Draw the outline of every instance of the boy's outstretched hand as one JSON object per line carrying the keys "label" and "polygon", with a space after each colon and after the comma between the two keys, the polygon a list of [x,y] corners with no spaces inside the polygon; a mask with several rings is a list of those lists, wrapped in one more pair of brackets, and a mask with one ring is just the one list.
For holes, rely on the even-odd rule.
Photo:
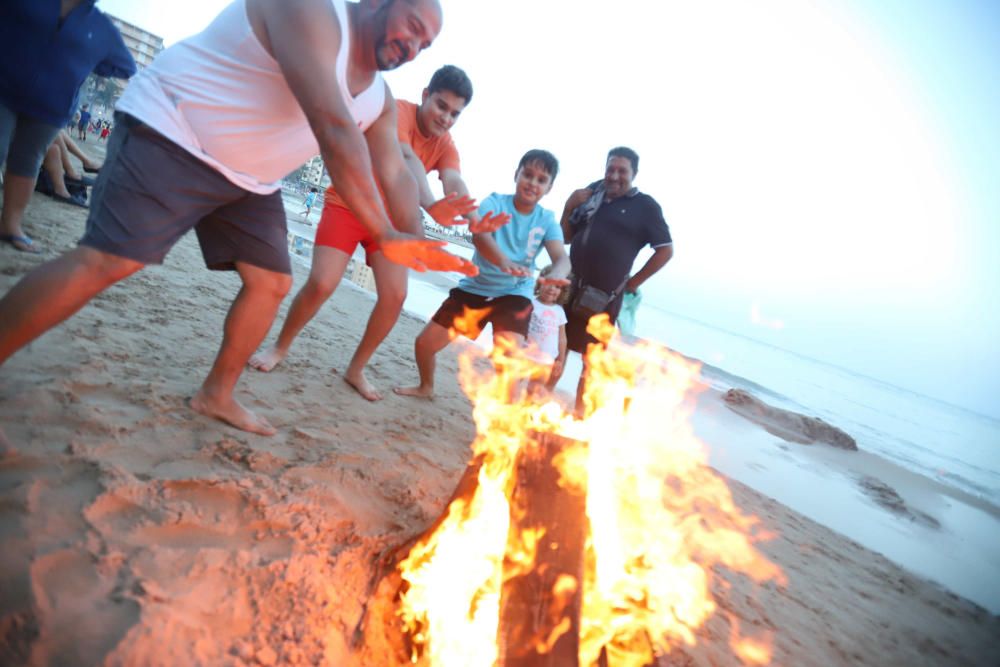
{"label": "boy's outstretched hand", "polygon": [[455,193],[450,193],[441,199],[435,202],[427,209],[427,213],[439,224],[443,226],[452,226],[465,224],[469,221],[462,217],[478,209],[476,201],[468,195],[459,196]]}
{"label": "boy's outstretched hand", "polygon": [[509,222],[511,218],[510,214],[504,213],[497,213],[490,211],[477,220],[473,220],[469,221],[469,231],[474,234],[479,233],[489,233],[498,229]]}
{"label": "boy's outstretched hand", "polygon": [[456,271],[468,276],[478,275],[478,268],[471,262],[441,249],[447,244],[443,241],[436,241],[418,238],[411,235],[392,232],[379,240],[381,250],[386,258],[395,263],[403,265],[420,272],[431,271]]}
{"label": "boy's outstretched hand", "polygon": [[545,285],[553,285],[559,287],[565,287],[570,285],[571,281],[566,278],[558,278],[546,276],[539,276],[536,281],[538,284]]}

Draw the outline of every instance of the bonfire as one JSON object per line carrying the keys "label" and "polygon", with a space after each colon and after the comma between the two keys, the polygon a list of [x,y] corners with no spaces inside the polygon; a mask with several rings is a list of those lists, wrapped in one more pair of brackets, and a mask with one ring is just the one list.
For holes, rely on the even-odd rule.
{"label": "bonfire", "polygon": [[[753,544],[768,537],[755,517],[743,514],[734,504],[726,482],[708,467],[705,448],[693,435],[689,420],[700,367],[658,344],[621,342],[606,316],[596,316],[588,330],[606,345],[590,347],[583,415],[575,415],[557,400],[526,390],[526,380],[539,372],[530,354],[499,348],[491,354],[496,372],[482,373],[470,353],[460,359],[462,387],[472,400],[477,431],[473,461],[440,519],[413,543],[394,553],[389,618],[406,662],[435,667],[550,665],[607,665],[634,667],[653,664],[682,646],[698,642],[698,628],[721,609],[711,592],[721,566],[758,582],[785,583],[780,569],[763,557]],[[733,656],[747,664],[768,664],[771,638],[741,635],[737,619],[731,617]]]}

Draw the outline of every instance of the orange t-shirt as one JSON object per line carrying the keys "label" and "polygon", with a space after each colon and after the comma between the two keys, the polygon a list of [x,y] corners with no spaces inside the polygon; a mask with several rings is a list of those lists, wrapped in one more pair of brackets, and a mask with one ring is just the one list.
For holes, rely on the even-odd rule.
{"label": "orange t-shirt", "polygon": [[[397,133],[400,144],[409,144],[428,172],[435,171],[441,172],[446,169],[460,170],[460,161],[458,152],[449,132],[439,136],[424,136],[420,131],[417,122],[417,105],[411,102],[399,99],[396,103],[397,117]],[[346,204],[331,185],[325,192],[324,205],[331,204],[347,208]]]}

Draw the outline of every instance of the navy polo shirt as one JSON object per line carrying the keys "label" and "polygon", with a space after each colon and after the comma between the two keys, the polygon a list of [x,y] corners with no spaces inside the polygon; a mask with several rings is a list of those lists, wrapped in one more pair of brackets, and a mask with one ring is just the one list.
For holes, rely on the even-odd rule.
{"label": "navy polo shirt", "polygon": [[119,32],[107,17],[95,7],[96,0],[85,0],[60,21],[61,0],[1,0],[0,5],[0,101],[11,110],[55,126],[64,126],[72,115],[78,90],[90,72],[103,76],[127,78],[136,72],[136,66]]}
{"label": "navy polo shirt", "polygon": [[[634,261],[641,249],[646,246],[657,247],[670,244],[672,240],[669,229],[658,203],[650,196],[636,191],[611,201],[603,201],[588,224],[573,232],[570,253],[573,275],[585,283],[608,292],[617,289],[631,272]],[[586,234],[586,226],[592,227]],[[588,187],[595,188],[598,182]]]}

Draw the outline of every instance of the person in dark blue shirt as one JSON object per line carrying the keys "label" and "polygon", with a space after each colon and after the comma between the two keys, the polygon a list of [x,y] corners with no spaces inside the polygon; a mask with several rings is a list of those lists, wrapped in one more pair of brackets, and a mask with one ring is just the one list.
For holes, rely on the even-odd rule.
{"label": "person in dark blue shirt", "polygon": [[[632,185],[638,169],[639,156],[634,150],[620,145],[610,150],[607,157],[604,179],[574,192],[566,203],[561,221],[565,241],[571,244],[570,256],[572,268],[574,294],[591,286],[609,298],[596,311],[606,313],[613,325],[620,311],[624,293],[635,293],[642,284],[666,265],[673,256],[673,241],[659,203]],[[575,307],[575,297],[566,305],[568,349],[584,356],[584,367],[577,390],[577,411],[581,412],[587,371],[585,351],[589,345],[600,342],[586,331],[592,312]],[[638,271],[633,273],[633,265],[640,251],[647,246],[653,248],[653,254]]]}
{"label": "person in dark blue shirt", "polygon": [[22,251],[39,252],[21,228],[21,222],[48,146],[73,115],[78,89],[90,73],[128,79],[137,69],[119,32],[108,18],[95,7],[96,0],[3,0],[0,4],[0,163],[6,162],[3,209],[0,215],[0,241]]}

